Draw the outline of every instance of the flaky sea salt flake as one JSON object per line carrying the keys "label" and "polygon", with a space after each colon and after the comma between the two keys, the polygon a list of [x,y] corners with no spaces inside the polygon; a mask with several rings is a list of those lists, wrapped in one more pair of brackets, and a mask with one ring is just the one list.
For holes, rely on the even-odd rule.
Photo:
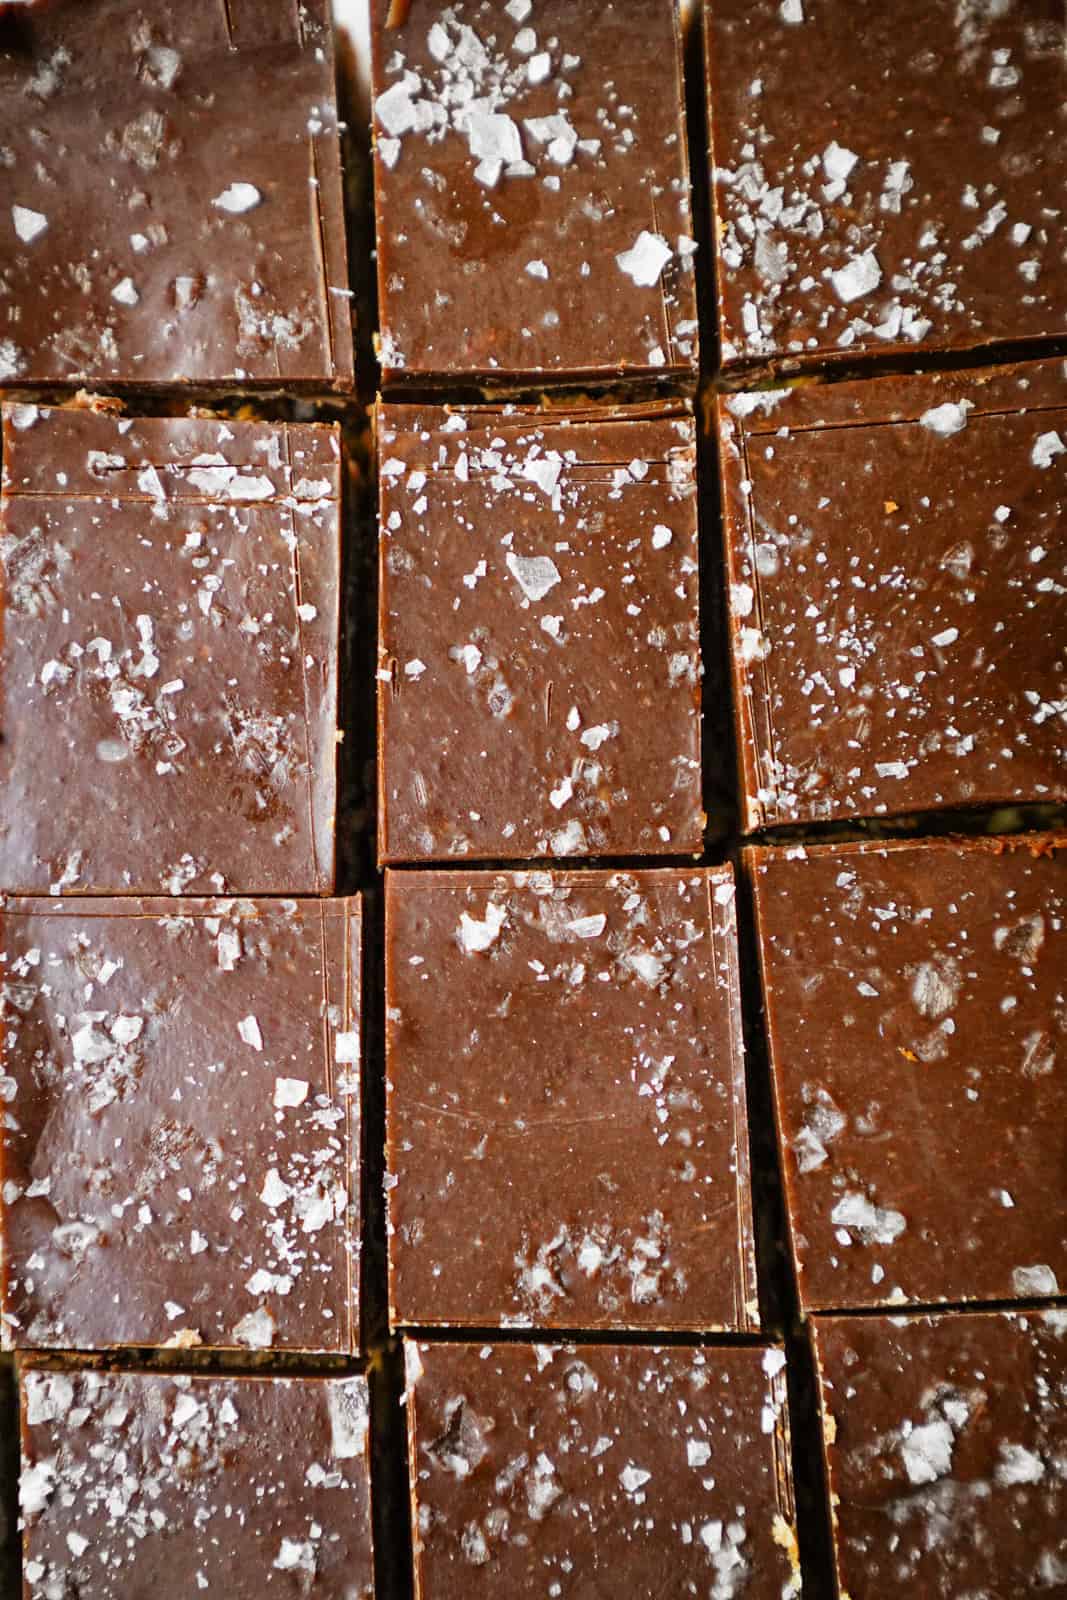
{"label": "flaky sea salt flake", "polygon": [[548,556],[523,557],[508,551],[506,565],[527,599],[533,602],[541,601],[562,578],[553,560]]}
{"label": "flaky sea salt flake", "polygon": [[626,1493],[634,1493],[651,1480],[652,1474],[648,1471],[630,1464],[619,1475],[620,1481]]}
{"label": "flaky sea salt flake", "polygon": [[1038,436],[1035,440],[1031,453],[1031,463],[1041,469],[1046,469],[1052,465],[1054,459],[1067,450],[1063,440],[1058,432],[1050,430]]}
{"label": "flaky sea salt flake", "polygon": [[238,1033],[243,1041],[257,1051],[263,1051],[263,1041],[257,1018],[251,1014],[238,1021]]}
{"label": "flaky sea salt flake", "polygon": [[922,427],[943,437],[949,437],[963,430],[967,425],[967,414],[973,407],[973,402],[966,400],[958,402],[946,402],[923,413],[919,420]]}
{"label": "flaky sea salt flake", "polygon": [[831,282],[835,292],[843,303],[850,303],[871,293],[881,281],[882,275],[881,268],[872,250],[868,250],[850,259],[843,267],[831,273]]}
{"label": "flaky sea salt flake", "polygon": [[661,235],[642,230],[634,244],[629,250],[616,254],[616,263],[621,271],[632,278],[635,284],[641,287],[650,287],[656,285],[664,269],[673,256],[672,248]]}
{"label": "flaky sea salt flake", "polygon": [[34,210],[17,204],[12,206],[12,217],[17,236],[23,243],[31,243],[48,229],[48,219],[46,215]]}
{"label": "flaky sea salt flake", "polygon": [[481,920],[473,918],[466,912],[461,912],[458,934],[460,944],[468,954],[484,952],[494,943],[506,921],[506,913],[503,907],[489,901],[486,906],[485,918]]}
{"label": "flaky sea salt flake", "polygon": [[846,180],[860,159],[854,152],[840,145],[835,141],[831,141],[821,156],[822,164],[827,177],[831,180]]}
{"label": "flaky sea salt flake", "polygon": [[263,198],[259,190],[252,184],[240,181],[231,184],[211,201],[214,206],[231,214],[240,214],[248,211],[259,205]]}
{"label": "flaky sea salt flake", "polygon": [[309,1084],[304,1080],[286,1077],[277,1077],[275,1081],[273,1104],[278,1109],[295,1108],[304,1103],[309,1093]]}

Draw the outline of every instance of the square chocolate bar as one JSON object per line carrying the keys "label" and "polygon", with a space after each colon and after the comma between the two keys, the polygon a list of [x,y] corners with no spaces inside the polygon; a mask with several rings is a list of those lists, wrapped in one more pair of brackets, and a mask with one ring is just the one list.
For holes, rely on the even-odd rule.
{"label": "square chocolate bar", "polygon": [[340,447],[337,429],[263,422],[124,417],[12,404],[4,409],[4,471],[0,515],[3,629],[0,645],[0,890],[21,893],[332,893],[334,883],[340,539]]}
{"label": "square chocolate bar", "polygon": [[1067,28],[1062,0],[979,0],[892,0],[705,0],[705,37],[723,365],[776,362],[785,367],[848,356],[958,349],[1067,333],[1067,256],[1062,247],[1062,207],[1067,168]]}
{"label": "square chocolate bar", "polygon": [[381,541],[379,732],[380,768],[379,849],[383,861],[696,853],[702,841],[698,560],[693,417],[680,403],[560,410],[384,407],[379,418]]}
{"label": "square chocolate bar", "polygon": [[749,830],[789,823],[1067,798],[1067,367],[1049,361],[987,370],[742,393],[720,397],[734,679],[743,779],[743,825]]}
{"label": "square chocolate bar", "polygon": [[565,0],[463,0],[446,6],[439,0],[373,0],[373,75],[380,351],[384,382],[456,379],[503,385],[546,382],[605,383],[618,376],[694,382],[697,368],[697,316],[678,10],[676,0],[611,0],[589,12]]}
{"label": "square chocolate bar", "polygon": [[800,1593],[789,1449],[784,1352],[776,1348],[657,1348],[629,1346],[405,1344],[416,1590],[423,1600],[478,1594],[745,1596],[745,1600],[786,1600]]}
{"label": "square chocolate bar", "polygon": [[0,1146],[3,1344],[8,1348],[109,1349],[120,1345],[292,1350],[347,1354],[358,1344],[360,1169],[359,1155],[360,905],[352,901],[142,900],[10,900],[0,912],[3,1128]]}
{"label": "square chocolate bar", "polygon": [[387,1075],[387,1179],[390,1227],[390,1312],[392,1325],[737,1330],[758,1329],[733,878],[730,868],[616,872],[390,873],[386,885]]}
{"label": "square chocolate bar", "polygon": [[82,1595],[108,1600],[225,1595],[230,1600],[301,1595],[319,1600],[371,1600],[373,1593],[368,1397],[366,1379],[192,1376],[35,1367],[22,1372],[22,1448],[23,1579],[26,1600]]}
{"label": "square chocolate bar", "polygon": [[823,1441],[833,1508],[834,1549],[840,1593],[856,1600],[884,1600],[885,1595],[946,1596],[1050,1596],[1064,1593],[1067,1574],[1067,1313],[1063,1308],[1041,1311],[814,1319],[814,1340],[822,1394]]}
{"label": "square chocolate bar", "polygon": [[1055,1294],[1067,1287],[1067,1142],[1065,1122],[1067,835],[749,850],[745,855],[754,884],[773,1075],[788,1208],[801,1303],[807,1309],[1012,1299]]}
{"label": "square chocolate bar", "polygon": [[0,387],[17,384],[182,385],[350,390],[353,359],[338,126],[328,0],[185,0],[178,6],[159,0],[80,0],[76,3],[5,7],[19,17],[0,17],[0,103],[5,109],[0,164]]}

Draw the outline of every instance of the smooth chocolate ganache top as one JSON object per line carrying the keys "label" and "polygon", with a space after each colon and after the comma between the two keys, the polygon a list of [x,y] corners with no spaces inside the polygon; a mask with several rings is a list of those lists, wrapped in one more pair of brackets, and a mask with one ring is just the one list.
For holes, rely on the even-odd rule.
{"label": "smooth chocolate ganache top", "polygon": [[301,1379],[75,1371],[34,1366],[21,1375],[25,1600],[51,1600],[58,1595],[92,1595],[95,1600],[150,1600],[154,1597],[226,1596],[228,1600],[286,1600],[313,1595],[318,1600],[370,1600],[374,1592],[370,1516],[369,1406],[366,1380],[361,1377]]}
{"label": "smooth chocolate ganache top", "polygon": [[1026,801],[1067,800],[1067,374],[1061,360],[998,368],[723,395],[719,399],[735,704],[742,773],[742,819],[745,829]]}
{"label": "smooth chocolate ganache top", "polygon": [[332,893],[334,886],[340,552],[340,438],[335,427],[199,418],[135,418],[11,403],[4,408],[4,462],[0,517],[0,718],[0,781],[6,801],[0,821],[0,890],[28,893]]}
{"label": "smooth chocolate ganache top", "polygon": [[694,420],[687,405],[666,403],[573,409],[384,407],[380,413],[379,854],[385,862],[696,853],[702,844],[699,590]]}
{"label": "smooth chocolate ganache top", "polygon": [[1064,183],[1067,178],[1067,20],[1061,0],[791,0],[705,0],[704,12],[718,303],[723,364],[802,363],[891,353],[901,356],[1067,333],[1067,254],[1063,246]]}
{"label": "smooth chocolate ganache top", "polygon": [[461,0],[445,7],[436,0],[373,0],[373,88],[381,364],[385,384],[431,378],[509,383],[605,382],[617,375],[694,382],[697,368],[697,312],[678,13],[674,3],[606,0],[592,8],[558,0]]}
{"label": "smooth chocolate ganache top", "polygon": [[3,991],[2,1280],[3,1345],[8,1348],[105,1349],[126,1345],[349,1353],[358,1346],[360,1190],[360,902],[124,899],[7,900],[0,915]]}
{"label": "smooth chocolate ganache top", "polygon": [[688,871],[469,873],[391,872],[386,890],[388,1179],[392,1321],[412,1325],[754,1330],[759,1327],[752,1226],[733,876],[728,868]]}

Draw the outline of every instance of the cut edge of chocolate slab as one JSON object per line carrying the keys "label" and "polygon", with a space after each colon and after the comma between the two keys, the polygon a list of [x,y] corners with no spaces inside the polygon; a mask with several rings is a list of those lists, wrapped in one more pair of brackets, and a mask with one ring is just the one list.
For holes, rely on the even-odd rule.
{"label": "cut edge of chocolate slab", "polygon": [[962,394],[971,401],[970,415],[1019,414],[1067,407],[1067,357],[1035,354],[1031,359],[1004,360],[982,367],[892,373],[881,371],[862,377],[853,372],[829,382],[811,378],[787,380],[779,387],[744,388],[743,384],[714,392],[720,438],[729,443],[737,433],[742,437],[775,435],[784,427],[793,432],[917,421],[931,405]]}

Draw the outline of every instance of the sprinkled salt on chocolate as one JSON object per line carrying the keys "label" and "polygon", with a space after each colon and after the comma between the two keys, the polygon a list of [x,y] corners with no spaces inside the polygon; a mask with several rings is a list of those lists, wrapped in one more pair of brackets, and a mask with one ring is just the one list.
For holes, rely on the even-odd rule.
{"label": "sprinkled salt on chocolate", "polygon": [[1067,1377],[1067,1347],[1056,1314],[955,1312],[939,1315],[813,1318],[814,1341],[821,1398],[823,1443],[833,1504],[833,1539],[839,1589],[858,1598],[900,1590],[931,1595],[1028,1594],[1054,1592],[1067,1559],[1064,1531],[1067,1496],[1061,1475],[1052,1482],[1052,1462],[1062,1462],[1067,1441],[1062,1398]]}
{"label": "sprinkled salt on chocolate", "polygon": [[0,104],[10,108],[0,166],[0,214],[5,232],[0,314],[0,383],[224,386],[351,390],[353,353],[331,18],[329,0],[308,0],[284,10],[238,0],[190,0],[178,7],[146,0],[124,21],[109,0],[82,0],[76,6],[22,6],[17,48],[0,49]]}
{"label": "sprinkled salt on chocolate", "polygon": [[748,1329],[756,1325],[733,903],[729,869],[632,872],[392,873],[387,876],[387,1086],[391,1309],[393,1325],[488,1326],[519,1318],[528,1326]]}
{"label": "sprinkled salt on chocolate", "polygon": [[[87,411],[6,406],[0,527],[5,609],[0,660],[5,702],[0,785],[21,801],[0,823],[0,889],[18,892],[204,891],[329,892],[333,888],[340,550],[340,439],[333,428],[193,418],[123,418]],[[312,479],[323,491],[313,500],[296,500],[293,478]]]}
{"label": "sprinkled salt on chocolate", "polygon": [[681,404],[573,410],[469,408],[461,413],[387,404],[379,415],[381,560],[379,690],[382,787],[379,849],[387,861],[605,854],[626,850],[680,853],[697,848],[701,837],[697,556],[692,417]]}
{"label": "sprinkled salt on chocolate", "polygon": [[359,1102],[335,1080],[334,1060],[359,1063],[359,906],[355,901],[59,899],[8,899],[0,916],[5,971],[20,976],[0,997],[6,1110],[0,1228],[5,1270],[0,1293],[5,1348],[109,1349],[121,1345],[351,1352],[358,1328]]}
{"label": "sprinkled salt on chocolate", "polygon": [[1017,840],[941,840],[806,847],[802,858],[783,848],[745,852],[754,888],[788,1211],[801,1303],[807,1309],[1026,1298],[1054,1295],[1067,1276],[1067,1242],[1056,1197],[1062,1193],[1062,942],[1067,906],[1067,838],[1032,834]]}
{"label": "sprinkled salt on chocolate", "polygon": [[1009,0],[984,5],[945,0],[910,0],[869,12],[843,0],[705,0],[706,83],[722,361],[726,368],[776,361],[792,368],[844,355],[958,349],[1067,333],[1067,262],[1059,245],[1065,162],[1061,109],[1067,95],[1067,24],[1060,8],[1045,6],[1038,17]]}
{"label": "sprinkled salt on chocolate", "polygon": [[397,9],[387,0],[374,0],[371,10],[380,354],[386,384],[459,377],[507,386],[523,379],[608,382],[618,375],[641,375],[691,383],[697,368],[697,317],[681,59],[681,26],[676,6],[613,0],[600,26],[590,29],[578,9],[557,6],[544,22],[534,7],[486,7],[470,1]]}
{"label": "sprinkled salt on chocolate", "polygon": [[1063,363],[1053,360],[960,374],[890,378],[793,389],[766,411],[732,396],[720,404],[735,682],[746,828],[1024,801],[1051,802],[1067,798],[1067,670],[1062,642],[1067,632],[1067,492],[1053,422],[1067,414]]}
{"label": "sprinkled salt on chocolate", "polygon": [[726,1600],[746,1594],[789,1600],[800,1593],[784,1406],[785,1372],[767,1373],[760,1348],[686,1350],[611,1346],[421,1345],[404,1342],[408,1357],[407,1414],[410,1436],[416,1577],[420,1592],[442,1600],[468,1592],[483,1576],[505,1592],[522,1593],[534,1565],[549,1595],[566,1595],[586,1551],[594,1551],[596,1580],[604,1592],[646,1595],[662,1591],[665,1566],[681,1590]]}
{"label": "sprinkled salt on chocolate", "polygon": [[[23,1570],[28,1600],[48,1600],[61,1593],[91,1592],[101,1600],[127,1600],[133,1592],[244,1594],[280,1590],[276,1573],[294,1574],[301,1593],[329,1600],[371,1600],[373,1589],[366,1381],[362,1378],[228,1377],[73,1371],[69,1376],[33,1369],[23,1374]],[[68,1384],[71,1404],[61,1413],[39,1401],[42,1388]]]}

